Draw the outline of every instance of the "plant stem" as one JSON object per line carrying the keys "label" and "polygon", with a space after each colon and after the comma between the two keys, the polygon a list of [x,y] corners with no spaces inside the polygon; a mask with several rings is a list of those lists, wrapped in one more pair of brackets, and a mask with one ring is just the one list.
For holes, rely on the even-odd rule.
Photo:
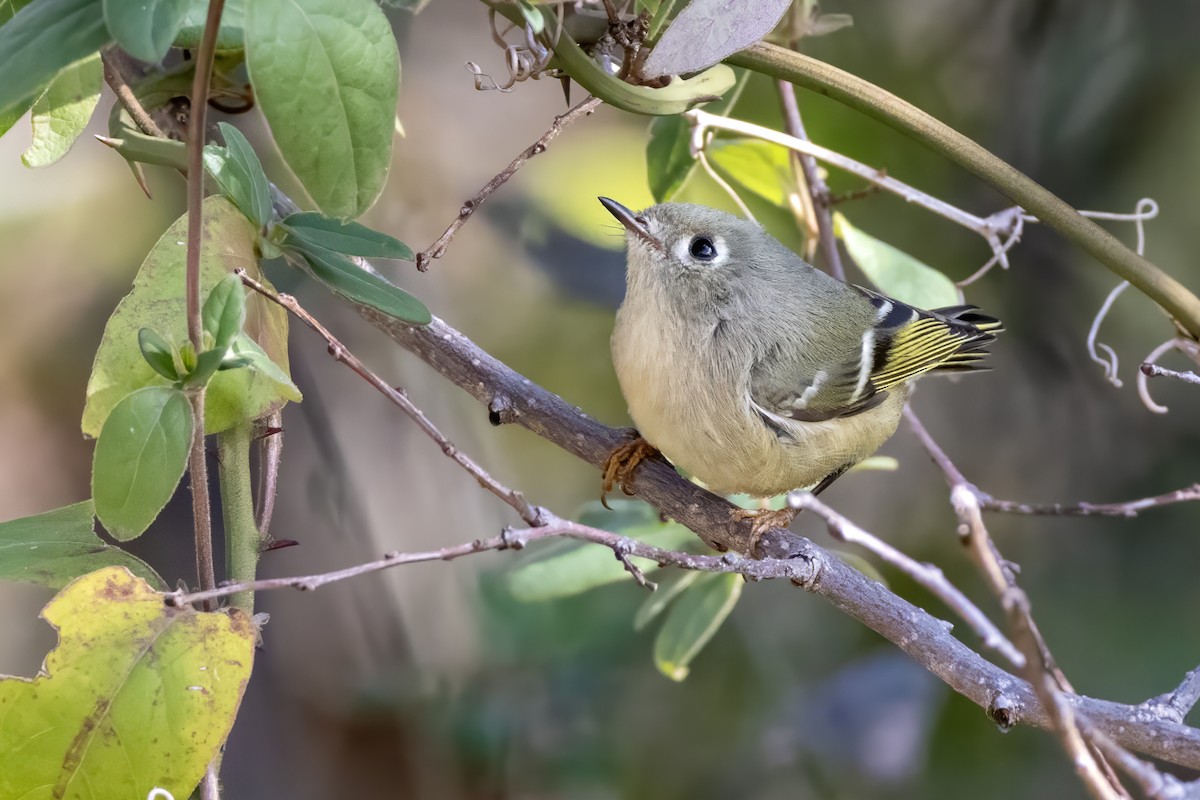
{"label": "plant stem", "polygon": [[[249,582],[255,580],[262,542],[255,520],[250,463],[253,428],[251,423],[243,422],[218,435],[218,465],[221,502],[226,544],[226,578],[236,582]],[[230,604],[250,614],[254,611],[254,591],[243,591],[232,596]]]}
{"label": "plant stem", "polygon": [[[187,192],[186,310],[189,339],[197,354],[203,351],[200,271],[203,225],[204,176],[202,157],[205,140],[207,99],[217,37],[224,0],[210,0],[203,38],[198,52],[192,90],[187,147],[188,163]],[[216,585],[212,549],[211,516],[205,455],[205,393],[202,389],[191,394],[195,431],[189,461],[190,488],[192,493],[194,533],[198,580],[201,589],[211,589]]]}
{"label": "plant stem", "polygon": [[862,79],[820,61],[780,47],[760,42],[727,59],[728,63],[788,81],[848,105],[931,147],[982,179],[1050,227],[1067,237],[1160,305],[1195,338],[1200,338],[1200,299],[1172,277],[1137,254],[1051,192],[965,136],[898,97]]}

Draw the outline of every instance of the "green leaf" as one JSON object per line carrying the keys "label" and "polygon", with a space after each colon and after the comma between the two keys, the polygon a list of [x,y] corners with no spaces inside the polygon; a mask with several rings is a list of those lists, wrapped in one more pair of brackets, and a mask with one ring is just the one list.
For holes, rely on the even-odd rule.
{"label": "green leaf", "polygon": [[59,643],[34,678],[7,677],[0,681],[0,798],[148,798],[156,787],[186,799],[229,734],[251,672],[257,632],[251,620],[238,609],[209,613],[166,606],[160,593],[122,568],[109,566],[70,583],[44,609],[41,616],[58,631]]}
{"label": "green leaf", "polygon": [[159,374],[170,381],[177,381],[179,377],[175,362],[173,346],[156,332],[149,328],[141,328],[138,333],[138,344],[143,357],[148,364]]}
{"label": "green leaf", "polygon": [[633,622],[634,630],[640,632],[651,622],[655,619],[682,593],[696,582],[705,573],[689,570],[678,570],[659,580],[658,589],[648,596],[635,614]]}
{"label": "green leaf", "polygon": [[[244,33],[246,10],[246,0],[225,0],[216,45],[217,54],[234,53],[242,50],[244,45]],[[208,0],[191,0],[189,7],[182,21],[173,46],[184,49],[195,50],[199,47],[207,17]]]}
{"label": "green leaf", "polygon": [[206,385],[213,376],[220,370],[227,355],[227,350],[210,349],[200,354],[197,358],[195,366],[184,379],[184,386],[195,386]]}
{"label": "green leaf", "polygon": [[103,10],[108,29],[118,44],[132,56],[147,62],[159,62],[164,58],[178,33],[192,4],[190,0],[103,0]]}
{"label": "green leaf", "polygon": [[706,149],[710,162],[719,174],[777,206],[786,207],[788,195],[795,189],[790,166],[788,150],[779,145],[759,140],[736,139],[715,141]]}
{"label": "green leaf", "polygon": [[94,533],[94,506],[91,499],[33,516],[0,523],[0,580],[34,583],[58,589],[81,575],[108,566],[123,566],[161,590],[166,584],[148,564],[102,539]]}
{"label": "green leaf", "polygon": [[59,160],[66,154],[85,129],[99,100],[103,77],[100,57],[97,53],[61,70],[32,106],[33,141],[21,158],[26,167],[46,166]]}
{"label": "green leaf", "polygon": [[373,0],[256,0],[246,9],[246,62],[256,96],[284,158],[321,210],[336,218],[356,218],[374,203],[385,185],[390,163],[399,76],[399,54],[388,20]]}
{"label": "green leaf", "polygon": [[[107,323],[88,385],[82,427],[85,435],[97,436],[111,408],[124,397],[142,386],[169,384],[147,365],[137,345],[137,331],[148,326],[174,342],[187,343],[184,289],[187,216],[174,222],[147,256],[134,281],[132,292],[123,299]],[[264,282],[255,250],[258,233],[251,222],[227,199],[216,196],[205,199],[201,258],[201,284],[205,294],[239,266],[258,282]],[[282,392],[279,385],[250,370],[234,370],[217,373],[209,383],[206,398],[206,433],[216,433],[242,421],[254,420],[279,408],[292,397]],[[287,365],[287,318],[284,309],[257,295],[247,297],[245,330],[278,365]]]}
{"label": "green leaf", "polygon": [[96,52],[108,43],[110,37],[104,23],[101,0],[39,0],[19,10],[12,19],[0,28],[0,113],[8,112],[13,107],[33,97],[64,68]]}
{"label": "green leaf", "polygon": [[230,274],[220,281],[209,294],[202,309],[202,320],[203,328],[214,340],[213,349],[224,355],[236,337],[240,334],[246,318],[246,295],[241,279],[236,275]]}
{"label": "green leaf", "polygon": [[235,358],[245,362],[243,366],[257,372],[264,377],[278,385],[282,394],[289,399],[298,402],[302,399],[300,391],[292,381],[288,373],[271,359],[252,339],[243,334],[234,340],[232,350]]}
{"label": "green leaf", "polygon": [[[507,575],[507,582],[510,593],[518,600],[524,602],[538,602],[576,595],[594,588],[624,580],[632,582],[632,578],[610,548],[590,542],[557,549],[542,559],[522,565]],[[622,534],[647,544],[670,550],[678,550],[697,541],[693,533],[677,523],[656,522],[649,525],[628,527],[622,530]],[[655,561],[631,556],[631,562],[648,574],[660,568]]]}
{"label": "green leaf", "polygon": [[127,541],[141,535],[156,517],[174,493],[186,466],[193,433],[192,409],[187,398],[181,390],[171,387],[146,387],[131,394],[114,407],[104,425],[94,451],[92,485],[97,516],[112,536],[120,541]]}
{"label": "green leaf", "polygon": [[[655,117],[649,126],[649,138],[646,149],[648,184],[657,203],[668,202],[686,183],[697,164],[690,151],[691,129],[683,115]],[[747,82],[749,71],[736,67],[737,83],[719,100],[703,106],[706,112],[718,115],[727,116],[739,98]]]}
{"label": "green leaf", "polygon": [[269,184],[260,162],[251,146],[242,133],[234,126],[221,122],[219,128],[226,142],[226,147],[207,145],[204,149],[204,161],[206,170],[215,180],[222,193],[232,201],[250,219],[262,230],[272,221],[272,211]]}
{"label": "green leaf", "polygon": [[414,261],[414,253],[406,244],[390,236],[355,222],[344,223],[317,213],[301,212],[289,216],[281,222],[296,239],[339,253],[367,258],[379,258]]}
{"label": "green leaf", "polygon": [[956,305],[961,302],[957,288],[948,277],[896,248],[869,235],[851,225],[841,213],[834,213],[834,232],[843,242],[853,260],[876,288],[885,294],[918,308],[933,309]]}
{"label": "green leaf", "polygon": [[427,308],[413,296],[376,275],[363,270],[346,256],[309,243],[289,233],[284,239],[284,243],[302,255],[317,279],[336,293],[354,302],[369,306],[389,316],[419,325],[426,325],[433,319]]}
{"label": "green leaf", "polygon": [[692,661],[713,636],[730,613],[740,597],[744,581],[738,573],[706,574],[678,599],[671,608],[656,638],[654,646],[654,660],[657,667],[665,676],[675,681],[686,679]]}

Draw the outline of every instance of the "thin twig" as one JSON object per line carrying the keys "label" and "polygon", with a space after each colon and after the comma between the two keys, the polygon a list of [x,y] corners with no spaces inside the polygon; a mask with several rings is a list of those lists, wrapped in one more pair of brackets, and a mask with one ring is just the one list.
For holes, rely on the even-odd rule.
{"label": "thin twig", "polygon": [[756,221],[754,215],[732,186],[717,173],[707,158],[703,149],[696,152],[696,158],[707,175],[732,199],[747,220]]}
{"label": "thin twig", "polygon": [[[195,353],[203,351],[203,333],[201,315],[201,279],[200,266],[203,225],[204,176],[202,157],[205,140],[207,99],[209,89],[217,36],[225,0],[211,0],[196,61],[187,147],[189,171],[187,182],[187,235],[185,284],[188,337]],[[213,560],[211,520],[205,450],[205,391],[202,387],[190,394],[195,430],[189,456],[189,470],[198,579],[201,590],[215,587],[215,571]]]}
{"label": "thin twig", "polygon": [[141,130],[147,135],[162,138],[167,138],[166,134],[157,124],[145,109],[134,93],[118,62],[120,52],[114,45],[104,49],[101,55],[105,81],[114,92],[118,100]]}
{"label": "thin twig", "polygon": [[864,530],[822,502],[809,492],[790,492],[788,502],[793,509],[813,511],[827,523],[830,534],[841,541],[863,547],[903,572],[940,599],[950,608],[960,615],[980,637],[985,647],[997,651],[1018,668],[1024,667],[1025,658],[981,610],[947,579],[941,569],[932,564],[918,562],[872,534]]}
{"label": "thin twig", "polygon": [[545,524],[546,510],[528,503],[520,492],[504,486],[453,444],[408,397],[404,391],[391,386],[370,370],[317,320],[310,314],[290,295],[276,293],[252,278],[242,268],[235,271],[245,285],[289,311],[326,341],[331,357],[348,367],[375,388],[413,420],[439,446],[443,453],[464,469],[484,488],[513,508],[528,525],[537,526]]}
{"label": "thin twig", "polygon": [[[488,551],[518,550],[535,541],[556,538],[569,538],[609,547],[623,564],[632,556],[653,561],[662,566],[672,566],[687,570],[717,573],[737,573],[756,580],[786,579],[802,586],[808,586],[819,574],[820,564],[800,559],[750,559],[731,553],[720,555],[701,555],[663,549],[610,532],[562,519],[543,509],[545,524],[522,530],[507,529],[499,535],[430,551],[404,553],[392,552],[377,560],[342,569],[319,574],[233,583],[205,592],[175,592],[164,595],[168,604],[178,606],[246,591],[254,592],[288,588],[309,592],[325,585],[406,564],[451,560]],[[629,561],[627,568],[633,566],[633,577],[641,585],[649,584],[641,570]]]}
{"label": "thin twig", "polygon": [[1139,370],[1148,377],[1170,377],[1191,384],[1200,385],[1200,376],[1193,371],[1182,372],[1162,367],[1154,363],[1148,362],[1143,362]]}
{"label": "thin twig", "polygon": [[1078,715],[1077,725],[1081,733],[1088,742],[1099,750],[1109,762],[1115,765],[1135,782],[1149,800],[1183,800],[1200,796],[1195,784],[1184,784],[1176,777],[1158,770],[1154,765],[1132,755],[1129,751],[1117,744],[1107,735],[1101,731],[1084,715]]}
{"label": "thin twig", "polygon": [[[203,351],[203,332],[201,314],[201,260],[204,189],[203,150],[205,144],[207,103],[215,52],[215,47],[225,0],[210,0],[204,30],[196,60],[192,90],[187,147],[188,171],[186,190],[187,203],[186,292],[187,329],[190,343],[197,354]],[[202,386],[190,394],[194,424],[194,434],[189,459],[190,486],[192,495],[194,533],[198,578],[201,591],[215,588],[215,570],[213,562],[211,513],[205,452],[205,390]],[[219,800],[220,790],[218,777],[220,758],[219,753],[208,766],[201,788],[202,800]],[[213,601],[205,600],[204,607],[211,610]]]}
{"label": "thin twig", "polygon": [[723,130],[773,143],[812,157],[855,175],[976,233],[987,241],[999,263],[1007,269],[1008,263],[1000,236],[1010,232],[1019,222],[1020,210],[1007,209],[985,218],[981,218],[914,188],[877,169],[807,140],[788,135],[756,124],[712,114],[699,109],[694,109],[683,114],[692,126],[692,150],[694,155],[705,148],[708,133],[713,130]]}
{"label": "thin twig", "polygon": [[[1164,414],[1168,412],[1168,407],[1158,404],[1150,395],[1147,379],[1152,375],[1144,369],[1139,369],[1137,376],[1137,390],[1140,398],[1147,409],[1153,413]],[[1164,355],[1172,349],[1184,350],[1188,343],[1183,338],[1172,338],[1160,344],[1151,351],[1141,363],[1146,364],[1154,364]]]}
{"label": "thin twig", "polygon": [[416,256],[416,267],[422,271],[427,270],[431,261],[443,256],[450,241],[484,201],[532,158],[545,152],[550,142],[560,134],[571,123],[594,112],[603,100],[590,96],[564,114],[556,117],[549,129],[535,142],[523,151],[503,170],[486,183],[474,196],[463,204],[457,216],[437,240]]}
{"label": "thin twig", "polygon": [[1125,502],[1100,504],[1084,502],[1073,504],[1031,504],[996,499],[982,493],[978,493],[981,508],[986,511],[1045,516],[1102,516],[1132,518],[1138,516],[1140,512],[1153,508],[1184,502],[1200,500],[1200,483],[1160,495]]}
{"label": "thin twig", "polygon": [[1015,641],[1025,658],[1025,674],[1048,713],[1052,726],[1088,792],[1099,800],[1118,800],[1127,795],[1105,758],[1084,741],[1075,723],[1074,713],[1064,699],[1064,692],[1073,692],[1073,688],[1057,664],[1032,615],[1028,598],[1017,584],[1014,572],[995,547],[983,521],[979,490],[971,484],[929,433],[910,407],[904,409],[906,419],[933,460],[941,469],[951,489],[950,496],[951,504],[959,521],[958,532],[1003,608]]}
{"label": "thin twig", "polygon": [[[830,190],[821,176],[815,158],[809,154],[797,153],[798,158],[812,203],[818,231],[821,250],[824,255],[826,265],[831,275],[840,280],[845,280],[845,273],[834,233],[830,205]],[[790,82],[779,80],[777,86],[783,108],[785,124],[790,135],[799,140],[807,140],[806,132],[799,109],[794,86]]]}

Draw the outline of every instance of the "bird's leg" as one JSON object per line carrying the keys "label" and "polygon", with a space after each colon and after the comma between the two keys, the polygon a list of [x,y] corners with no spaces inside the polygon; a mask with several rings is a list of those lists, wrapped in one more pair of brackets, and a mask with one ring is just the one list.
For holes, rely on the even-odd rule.
{"label": "bird's leg", "polygon": [[787,529],[798,514],[800,510],[786,506],[781,509],[774,510],[766,508],[752,509],[732,509],[731,518],[733,522],[738,523],[747,520],[751,520],[751,533],[749,545],[747,552],[752,554],[760,537],[770,530],[777,528]]}
{"label": "bird's leg", "polygon": [[659,456],[660,452],[634,430],[630,429],[635,438],[621,445],[612,451],[602,467],[603,475],[601,502],[608,509],[606,497],[617,485],[627,495],[633,494],[628,485],[632,477],[633,472],[643,460]]}

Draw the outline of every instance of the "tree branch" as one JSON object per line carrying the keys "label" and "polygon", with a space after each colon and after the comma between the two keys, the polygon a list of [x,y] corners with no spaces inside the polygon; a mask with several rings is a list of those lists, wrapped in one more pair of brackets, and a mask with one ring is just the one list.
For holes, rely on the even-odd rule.
{"label": "tree branch", "polygon": [[1045,224],[1068,238],[1165,309],[1195,339],[1200,337],[1200,298],[1153,264],[1133,252],[1120,241],[1033,180],[965,136],[925,112],[877,86],[837,68],[794,51],[760,42],[727,59],[728,63],[788,81],[848,105],[921,142],[978,176]]}
{"label": "tree branch", "polygon": [[535,142],[523,151],[503,170],[486,183],[476,194],[462,205],[458,214],[439,238],[415,257],[418,270],[426,272],[431,261],[443,256],[451,239],[486,199],[532,158],[545,152],[550,142],[555,138],[569,125],[578,119],[592,114],[602,102],[598,97],[588,97],[564,114],[556,117],[549,129]]}
{"label": "tree branch", "polygon": [[[797,154],[808,193],[811,197],[813,212],[816,221],[821,249],[830,274],[840,280],[845,280],[845,273],[833,228],[829,189],[822,178],[815,159],[811,155]],[[790,135],[796,139],[804,141],[808,138],[800,113],[794,87],[790,82],[779,80],[776,85],[780,95],[785,124]]]}
{"label": "tree branch", "polygon": [[[757,538],[755,558],[800,560],[803,573],[815,575],[804,587],[886,638],[959,693],[973,701],[999,722],[1049,728],[1052,720],[1028,683],[993,665],[950,634],[938,620],[847,565],[807,539],[778,528]],[[359,314],[478,400],[495,424],[517,423],[598,468],[624,438],[621,431],[601,424],[483,351],[463,334],[436,318],[429,326],[416,327],[387,317],[372,309],[356,305]],[[731,519],[732,504],[683,479],[666,462],[646,461],[635,471],[629,488],[667,515],[695,531],[705,542],[717,548],[745,551],[751,540],[750,522]],[[1181,765],[1200,769],[1200,731],[1139,707],[1068,695],[1067,700],[1121,746]]]}

